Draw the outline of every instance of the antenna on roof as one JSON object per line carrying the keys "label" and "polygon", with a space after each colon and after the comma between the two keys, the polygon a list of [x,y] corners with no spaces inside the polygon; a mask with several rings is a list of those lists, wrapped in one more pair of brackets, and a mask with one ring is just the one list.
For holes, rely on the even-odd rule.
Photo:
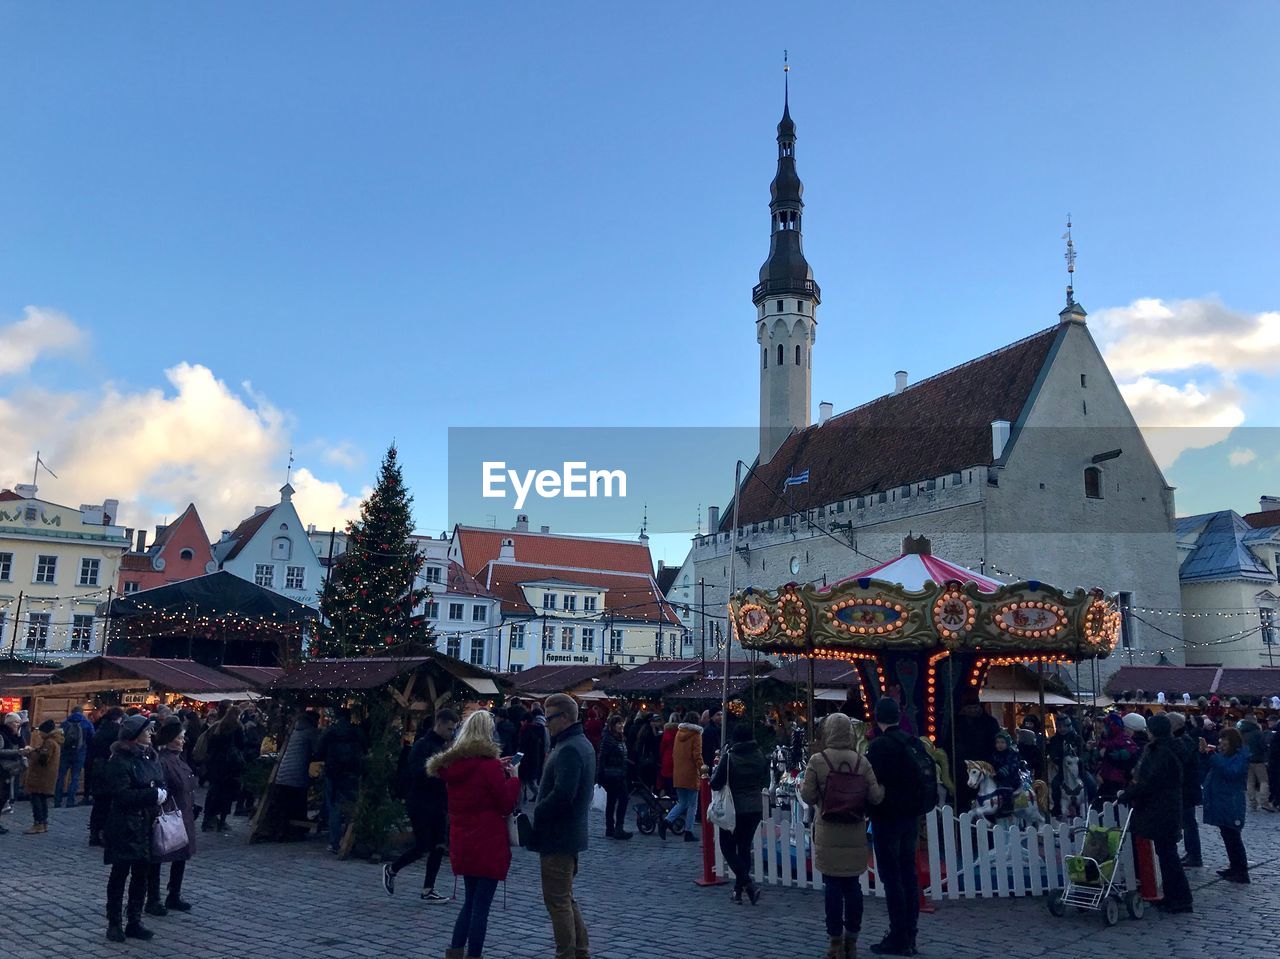
{"label": "antenna on roof", "polygon": [[1072,237],[1072,222],[1070,213],[1067,214],[1067,230],[1061,237],[1066,240],[1066,251],[1064,255],[1067,265],[1068,280],[1066,289],[1067,307],[1075,306],[1073,283],[1075,268],[1076,256],[1077,256]]}
{"label": "antenna on roof", "polygon": [[784,108],[789,104],[789,66],[788,51],[784,48]]}
{"label": "antenna on roof", "polygon": [[290,485],[292,468],[294,461],[294,453],[292,449],[289,452],[289,454],[286,477],[286,485]]}

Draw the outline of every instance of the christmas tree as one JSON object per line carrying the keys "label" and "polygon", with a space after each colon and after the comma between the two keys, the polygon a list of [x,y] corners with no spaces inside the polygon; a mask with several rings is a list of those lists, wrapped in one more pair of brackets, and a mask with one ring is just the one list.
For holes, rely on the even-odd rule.
{"label": "christmas tree", "polygon": [[405,487],[394,443],[382,462],[377,486],[362,506],[359,520],[347,523],[347,549],[335,562],[320,597],[321,622],[312,647],[314,657],[345,657],[365,655],[395,647],[433,645],[429,622],[415,612],[428,598],[428,590],[417,587],[424,560],[411,539],[412,527],[411,509],[412,499]]}

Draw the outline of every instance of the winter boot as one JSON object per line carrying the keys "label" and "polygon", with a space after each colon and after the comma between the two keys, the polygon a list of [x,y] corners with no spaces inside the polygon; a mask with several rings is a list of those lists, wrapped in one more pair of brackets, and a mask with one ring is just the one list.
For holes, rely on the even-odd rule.
{"label": "winter boot", "polygon": [[824,959],[844,959],[844,940],[842,936],[836,936],[830,938],[828,947],[824,955]]}
{"label": "winter boot", "polygon": [[140,920],[132,920],[124,927],[124,935],[129,938],[135,938],[144,941],[150,941],[153,937],[154,933],[142,925]]}
{"label": "winter boot", "polygon": [[165,917],[168,913],[168,908],[157,900],[146,904],[144,911],[146,914],[158,917]]}
{"label": "winter boot", "polygon": [[693,829],[686,829],[684,836],[684,842],[697,842],[699,841],[698,837],[694,835]]}
{"label": "winter boot", "polygon": [[843,942],[843,951],[842,955],[843,959],[857,959],[857,938],[846,933]]}
{"label": "winter boot", "polygon": [[89,844],[90,847],[103,847],[103,842],[101,830],[90,831]]}
{"label": "winter boot", "polygon": [[191,911],[192,907],[190,903],[182,900],[180,896],[173,893],[169,893],[165,901],[164,905],[167,910],[183,912]]}
{"label": "winter boot", "polygon": [[123,928],[117,920],[110,923],[105,937],[110,941],[115,942],[122,943],[126,941],[126,936]]}
{"label": "winter boot", "polygon": [[661,839],[665,840],[669,828],[668,823],[665,817],[659,817],[658,822],[658,832]]}
{"label": "winter boot", "polygon": [[445,954],[445,959],[465,959],[465,952],[464,948],[447,948]]}

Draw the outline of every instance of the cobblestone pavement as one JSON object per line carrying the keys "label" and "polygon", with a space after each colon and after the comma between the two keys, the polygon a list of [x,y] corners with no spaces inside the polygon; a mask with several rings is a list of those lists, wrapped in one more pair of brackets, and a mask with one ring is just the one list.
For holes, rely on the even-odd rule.
{"label": "cobblestone pavement", "polygon": [[[341,862],[326,852],[323,842],[247,845],[245,820],[234,820],[234,834],[201,834],[198,856],[190,863],[183,895],[196,906],[190,914],[146,919],[157,935],[150,944],[105,942],[103,908],[106,873],[99,850],[87,847],[87,808],[51,810],[50,832],[40,837],[19,834],[31,822],[28,803],[2,819],[11,832],[0,837],[0,856],[9,889],[5,911],[5,938],[21,959],[121,955],[304,959],[443,955],[458,905],[428,906],[419,901],[421,865],[402,872],[395,897],[387,897],[380,884],[380,865],[359,861]],[[656,955],[668,959],[786,959],[821,956],[825,946],[820,893],[768,886],[758,907],[731,904],[724,886],[706,889],[694,885],[700,862],[698,845],[637,835],[626,844],[604,839],[597,814],[577,887],[596,959],[637,959]],[[1280,927],[1280,901],[1273,890],[1280,871],[1280,816],[1254,814],[1244,836],[1255,869],[1253,886],[1241,887],[1220,881],[1213,870],[1226,866],[1217,830],[1205,831],[1206,868],[1191,871],[1197,914],[1167,917],[1150,910],[1143,920],[1105,928],[1099,915],[1070,913],[1063,919],[1051,918],[1042,898],[943,902],[935,915],[920,917],[920,955],[953,958],[1054,956],[1262,957]],[[537,879],[537,858],[517,850],[505,894],[500,890],[490,919],[488,959],[551,959],[554,951]],[[861,947],[878,940],[886,927],[883,901],[868,898]],[[446,864],[438,887],[447,894],[453,883]]]}

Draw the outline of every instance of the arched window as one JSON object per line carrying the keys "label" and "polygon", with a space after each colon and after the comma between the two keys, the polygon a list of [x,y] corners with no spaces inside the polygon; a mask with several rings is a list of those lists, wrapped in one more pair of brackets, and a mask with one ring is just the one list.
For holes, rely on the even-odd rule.
{"label": "arched window", "polygon": [[796,344],[795,349],[795,365],[801,365],[801,348],[800,344]]}
{"label": "arched window", "polygon": [[194,557],[194,551],[190,548],[185,548],[180,551],[180,558],[184,561],[191,561]]}
{"label": "arched window", "polygon": [[782,344],[777,345],[777,363],[780,367],[784,362],[784,348]]}
{"label": "arched window", "polygon": [[1084,473],[1084,484],[1086,497],[1096,499],[1102,498],[1102,473],[1101,469],[1095,466],[1087,467]]}
{"label": "arched window", "polygon": [[763,353],[762,360],[762,369],[767,369],[768,351],[767,347],[761,352]]}
{"label": "arched window", "polygon": [[288,536],[276,536],[272,542],[271,558],[277,560],[287,560],[291,558],[292,543]]}

